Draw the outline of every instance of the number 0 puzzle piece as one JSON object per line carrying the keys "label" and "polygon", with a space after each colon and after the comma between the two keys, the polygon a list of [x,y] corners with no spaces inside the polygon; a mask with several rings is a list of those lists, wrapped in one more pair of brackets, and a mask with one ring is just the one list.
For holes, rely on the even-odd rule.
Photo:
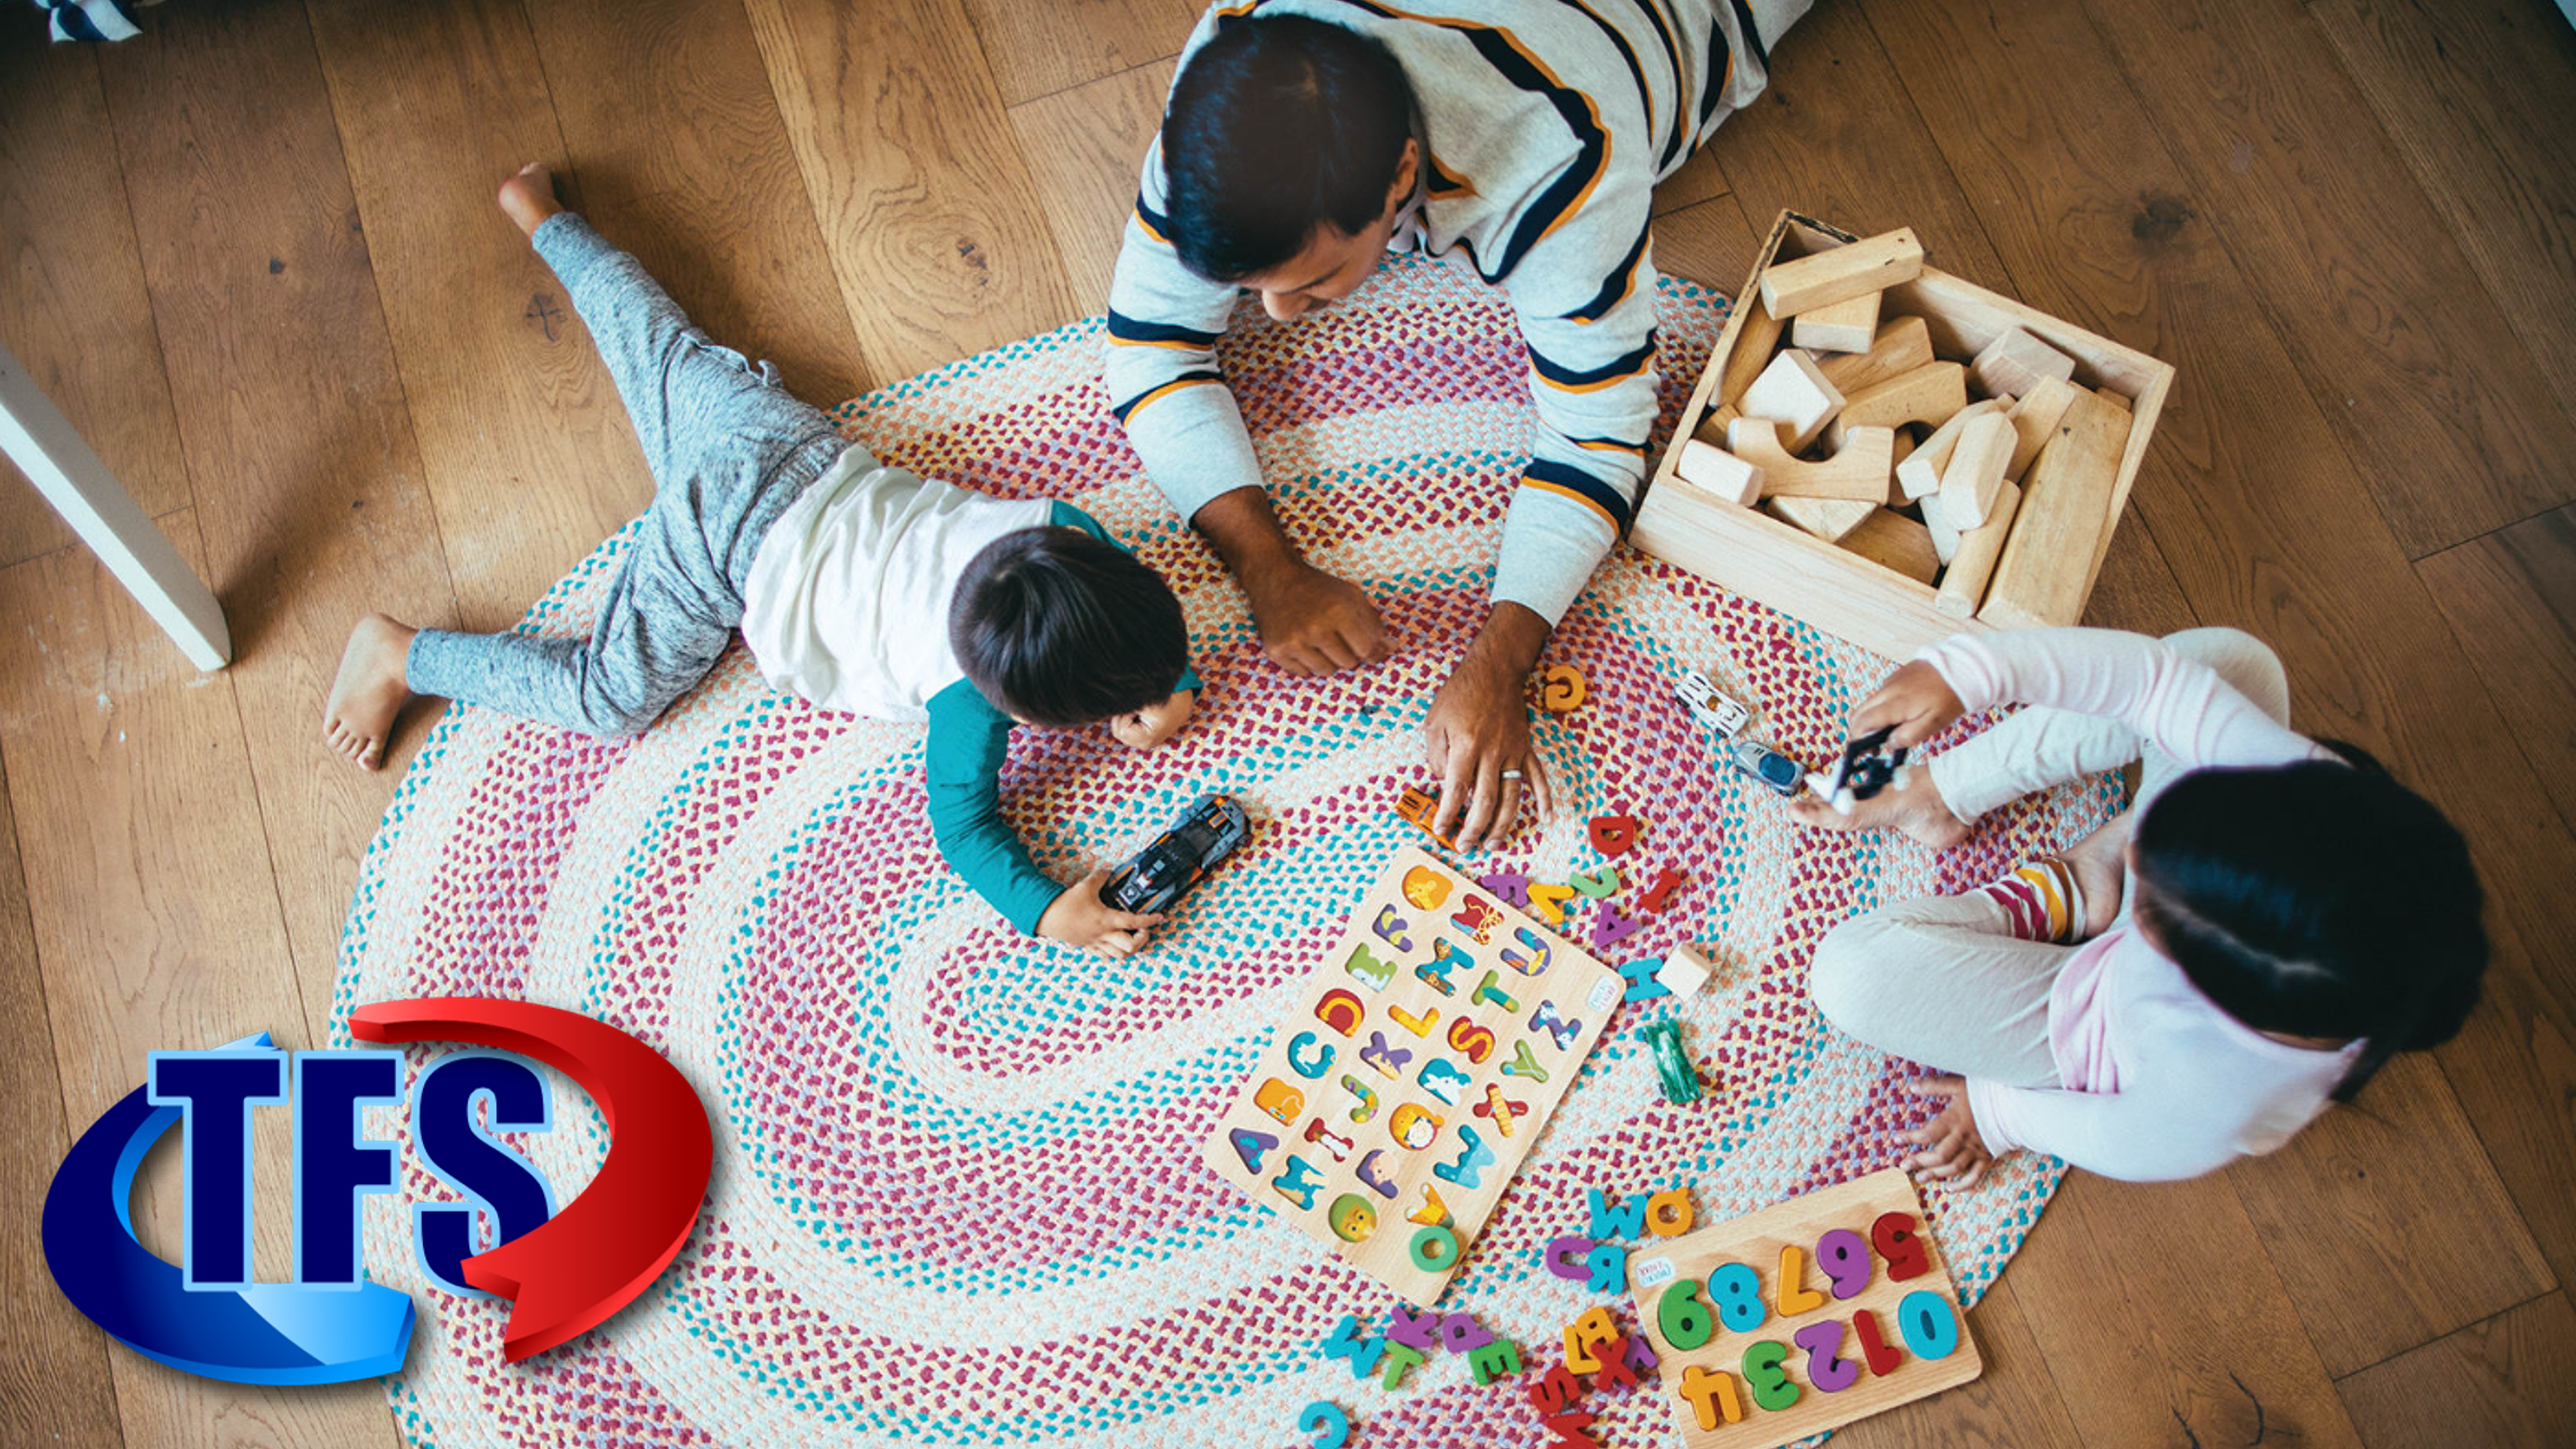
{"label": "number 0 puzzle piece", "polygon": [[1589,838],[1594,850],[1606,856],[1622,856],[1634,847],[1645,822],[1628,814],[1593,816],[1588,825]]}

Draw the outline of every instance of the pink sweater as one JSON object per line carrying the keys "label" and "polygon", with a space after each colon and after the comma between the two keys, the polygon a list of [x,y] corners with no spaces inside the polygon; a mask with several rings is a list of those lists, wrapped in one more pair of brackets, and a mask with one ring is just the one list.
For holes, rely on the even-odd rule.
{"label": "pink sweater", "polygon": [[[1997,1154],[2027,1146],[2115,1179],[2164,1180],[2198,1176],[2244,1156],[2273,1151],[2321,1112],[2360,1050],[2359,1042],[2334,1052],[2290,1047],[2247,1028],[2212,1002],[2131,926],[2125,904],[2110,931],[2080,947],[2059,973],[2050,996],[2049,1035],[2062,1089],[2033,1089],[1971,1079],[1967,1091],[1980,1133]],[[1971,713],[2014,701],[2117,719],[2183,767],[2274,765],[2333,755],[2272,718],[2212,671],[2147,636],[2093,629],[2045,629],[1952,638],[1923,652]]]}

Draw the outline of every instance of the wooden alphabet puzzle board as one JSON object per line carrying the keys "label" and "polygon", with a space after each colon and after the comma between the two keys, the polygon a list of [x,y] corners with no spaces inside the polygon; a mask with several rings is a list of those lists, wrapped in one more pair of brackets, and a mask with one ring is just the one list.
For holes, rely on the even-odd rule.
{"label": "wooden alphabet puzzle board", "polygon": [[1416,1305],[1437,1300],[1622,998],[1621,976],[1418,848],[1401,850],[1360,900],[1341,937],[1310,976],[1265,1052],[1202,1150],[1207,1164],[1260,1205],[1281,1214]]}
{"label": "wooden alphabet puzzle board", "polygon": [[1923,1228],[1920,1197],[1902,1168],[1891,1168],[1636,1251],[1629,1259],[1629,1281],[1642,1324],[1663,1364],[1664,1393],[1672,1394],[1686,1449],[1771,1449],[1973,1380],[1982,1373],[1982,1361],[1948,1271]]}

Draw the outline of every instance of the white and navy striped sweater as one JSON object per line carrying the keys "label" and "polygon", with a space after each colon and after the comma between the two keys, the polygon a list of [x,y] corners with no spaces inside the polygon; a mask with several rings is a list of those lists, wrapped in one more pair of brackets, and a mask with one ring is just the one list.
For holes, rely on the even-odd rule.
{"label": "white and navy striped sweater", "polygon": [[[1225,0],[1201,18],[1180,65],[1226,23],[1251,13],[1308,15],[1374,36],[1398,58],[1415,90],[1427,154],[1420,187],[1390,246],[1465,259],[1488,281],[1505,286],[1526,344],[1539,427],[1505,526],[1493,594],[1558,621],[1629,520],[1643,483],[1647,439],[1658,408],[1650,193],[1712,130],[1765,86],[1767,46],[1808,9],[1809,0],[1422,0],[1405,10],[1373,0]],[[1149,151],[1112,287],[1106,379],[1115,409],[1151,476],[1185,519],[1219,494],[1262,482],[1252,448],[1211,350],[1235,306],[1238,288],[1191,274],[1167,241],[1160,141]]]}

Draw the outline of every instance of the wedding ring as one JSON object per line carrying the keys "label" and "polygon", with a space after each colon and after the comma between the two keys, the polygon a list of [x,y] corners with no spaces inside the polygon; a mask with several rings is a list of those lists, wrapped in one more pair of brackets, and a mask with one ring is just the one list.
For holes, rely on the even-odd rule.
{"label": "wedding ring", "polygon": [[1500,779],[1517,781],[1524,778],[1523,771],[1516,769],[1506,769],[1500,774]]}

